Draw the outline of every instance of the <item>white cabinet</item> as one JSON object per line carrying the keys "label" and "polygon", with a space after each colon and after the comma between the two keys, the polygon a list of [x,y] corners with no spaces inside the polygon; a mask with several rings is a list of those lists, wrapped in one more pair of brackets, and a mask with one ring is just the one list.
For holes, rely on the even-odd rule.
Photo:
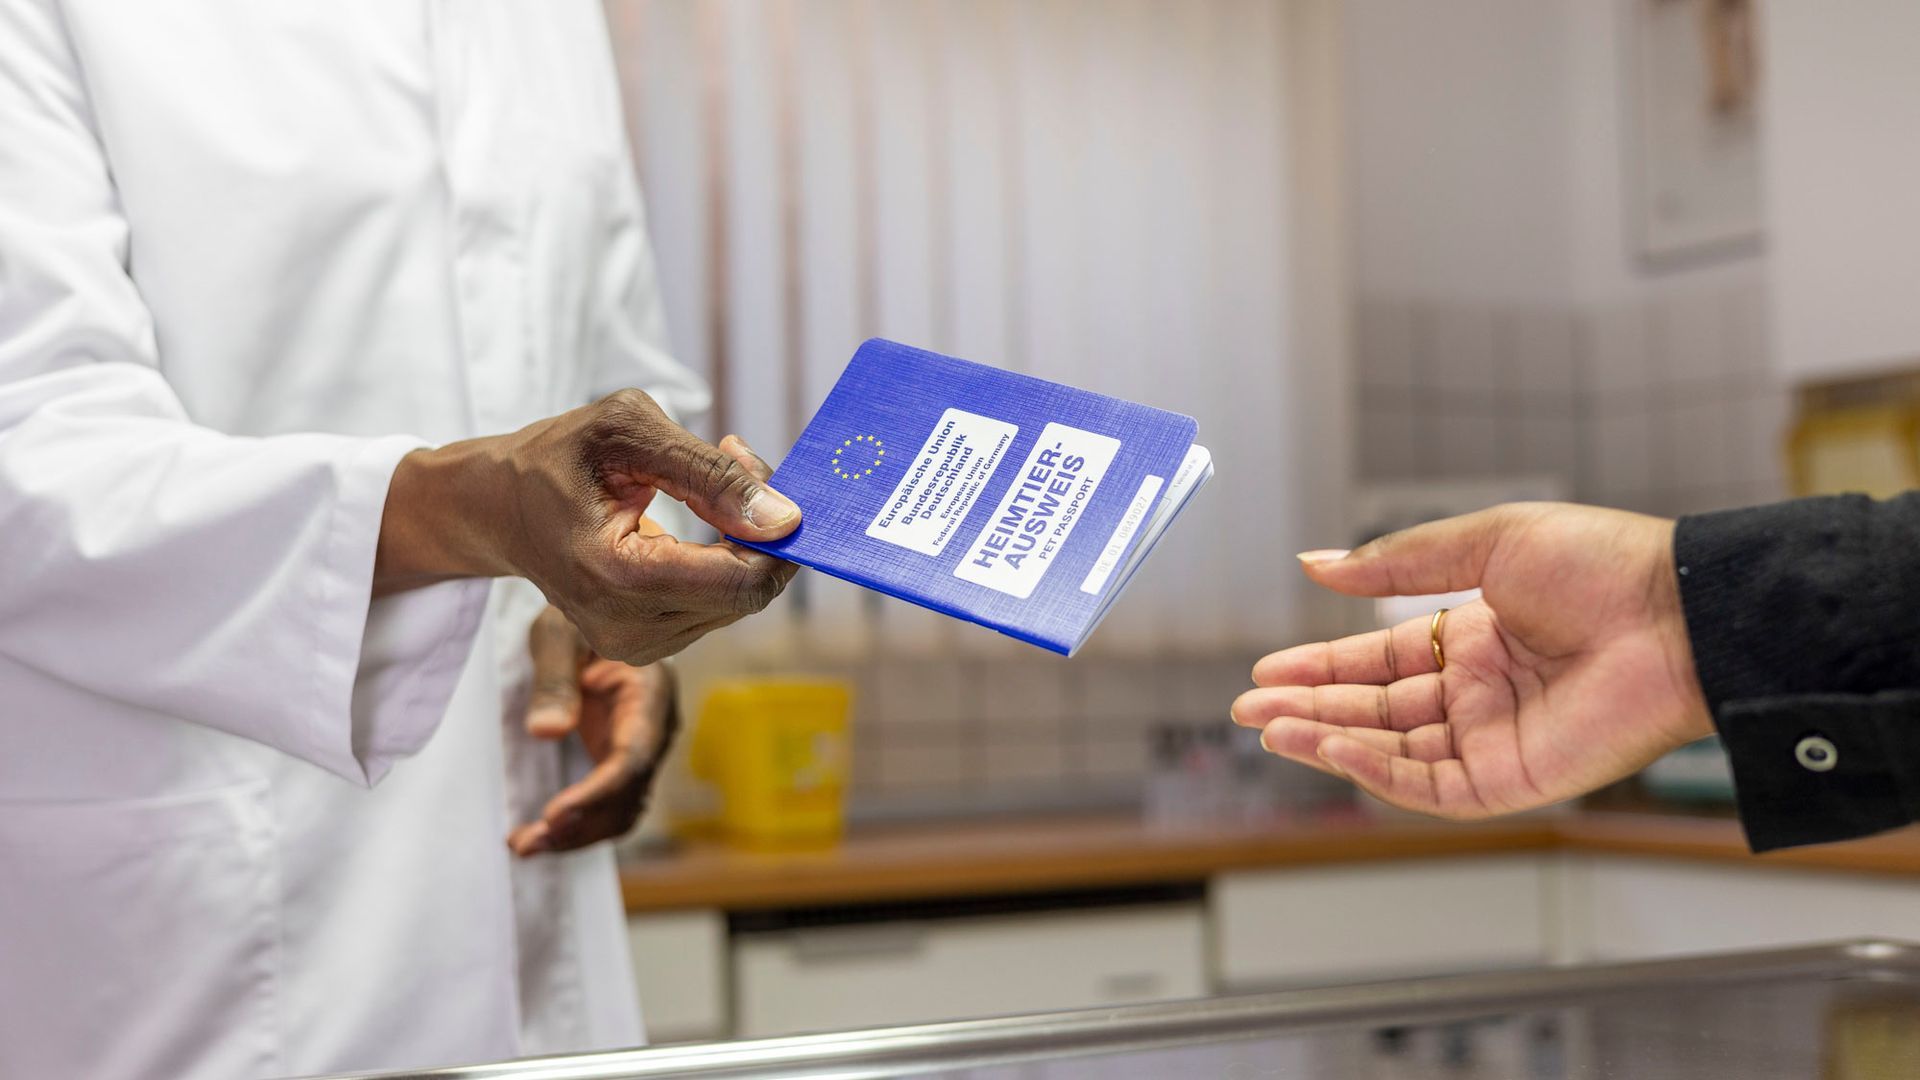
{"label": "white cabinet", "polygon": [[1866,937],[1889,937],[1920,941],[1920,881],[1793,868],[1767,868],[1608,857],[1570,862],[1566,890],[1568,931],[1575,937],[1574,959],[1613,960],[1767,948]]}
{"label": "white cabinet", "polygon": [[1763,5],[1762,64],[1766,114],[1765,177],[1775,353],[1783,373],[1796,380],[1820,379],[1881,369],[1920,358],[1920,138],[1920,69],[1911,46],[1920,39],[1920,5],[1907,0],[1791,0]]}
{"label": "white cabinet", "polygon": [[745,934],[735,937],[736,1036],[746,1037],[1066,1009],[1205,995],[1203,908],[1198,904],[1179,903],[911,922],[902,921]]}
{"label": "white cabinet", "polygon": [[651,1043],[703,1040],[726,1037],[729,1027],[727,1000],[727,930],[725,916],[717,910],[703,909],[629,917],[628,928],[629,944],[646,1032]]}
{"label": "white cabinet", "polygon": [[1294,985],[1326,985],[1414,975],[1758,949],[1866,937],[1920,940],[1920,878],[1882,877],[1808,869],[1569,853],[1435,858],[1225,873],[1211,880],[1207,900],[1083,908],[728,933],[724,914],[709,910],[647,915],[630,920],[632,949],[650,1038],[659,1041],[762,1036],[1102,1006]]}
{"label": "white cabinet", "polygon": [[1336,867],[1232,873],[1215,878],[1209,893],[1213,922],[1213,970],[1218,986],[1227,990],[1322,982],[1354,981],[1371,977],[1543,964],[1550,957],[1550,863],[1538,856],[1409,860]]}

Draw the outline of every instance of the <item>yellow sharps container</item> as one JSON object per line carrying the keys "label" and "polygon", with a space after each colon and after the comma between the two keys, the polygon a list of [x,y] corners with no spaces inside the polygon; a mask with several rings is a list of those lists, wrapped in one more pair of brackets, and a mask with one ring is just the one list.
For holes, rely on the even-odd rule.
{"label": "yellow sharps container", "polygon": [[829,680],[776,680],[744,679],[715,684],[705,699],[693,740],[691,765],[694,773],[712,783],[720,794],[719,832],[728,843],[755,848],[802,848],[830,846],[842,835],[849,754],[848,737],[850,694],[847,684]]}

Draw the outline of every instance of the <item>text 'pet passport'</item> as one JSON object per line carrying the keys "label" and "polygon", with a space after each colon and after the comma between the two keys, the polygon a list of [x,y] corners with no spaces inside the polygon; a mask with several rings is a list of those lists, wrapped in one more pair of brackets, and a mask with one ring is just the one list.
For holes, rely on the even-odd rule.
{"label": "text 'pet passport'", "polygon": [[1069,655],[1085,641],[1167,526],[1213,472],[1209,454],[1194,442],[1197,424],[1189,417],[875,338],[862,345],[771,481],[804,511],[801,527],[784,539],[747,546]]}

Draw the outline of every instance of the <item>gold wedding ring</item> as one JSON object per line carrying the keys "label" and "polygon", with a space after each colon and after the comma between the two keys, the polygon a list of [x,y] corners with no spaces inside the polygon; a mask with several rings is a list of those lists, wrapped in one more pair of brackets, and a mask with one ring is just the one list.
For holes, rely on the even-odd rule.
{"label": "gold wedding ring", "polygon": [[1440,608],[1433,615],[1430,622],[1430,638],[1433,657],[1438,670],[1444,671],[1445,665],[1445,659],[1441,639],[1441,633],[1445,618],[1450,608]]}

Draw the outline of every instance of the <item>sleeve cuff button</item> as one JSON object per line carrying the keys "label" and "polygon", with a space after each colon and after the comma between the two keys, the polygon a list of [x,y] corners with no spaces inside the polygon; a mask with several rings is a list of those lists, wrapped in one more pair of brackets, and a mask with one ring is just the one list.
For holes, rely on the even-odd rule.
{"label": "sleeve cuff button", "polygon": [[1810,735],[1801,739],[1796,745],[1794,750],[1795,758],[1802,767],[1812,772],[1824,772],[1832,770],[1837,764],[1838,756],[1837,748],[1829,739],[1819,735]]}

